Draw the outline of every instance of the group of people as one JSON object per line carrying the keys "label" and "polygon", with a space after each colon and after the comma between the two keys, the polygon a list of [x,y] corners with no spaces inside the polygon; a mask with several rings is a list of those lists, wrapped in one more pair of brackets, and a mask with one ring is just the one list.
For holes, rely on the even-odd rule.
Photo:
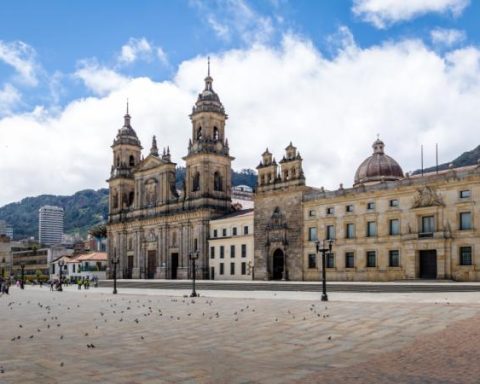
{"label": "group of people", "polygon": [[11,284],[11,280],[9,278],[3,279],[5,278],[0,277],[0,296],[4,294],[9,294],[9,288]]}

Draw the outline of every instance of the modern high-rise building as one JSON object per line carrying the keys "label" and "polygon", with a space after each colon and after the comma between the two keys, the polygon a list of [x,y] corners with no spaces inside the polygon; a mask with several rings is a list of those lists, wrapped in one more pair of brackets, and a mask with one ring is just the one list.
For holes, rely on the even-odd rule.
{"label": "modern high-rise building", "polygon": [[55,206],[47,206],[40,207],[39,212],[39,243],[46,245],[51,245],[58,244],[62,242],[63,231],[64,227],[64,212],[63,208]]}
{"label": "modern high-rise building", "polygon": [[13,228],[10,224],[3,220],[0,220],[0,235],[4,235],[8,237],[12,240],[13,240]]}

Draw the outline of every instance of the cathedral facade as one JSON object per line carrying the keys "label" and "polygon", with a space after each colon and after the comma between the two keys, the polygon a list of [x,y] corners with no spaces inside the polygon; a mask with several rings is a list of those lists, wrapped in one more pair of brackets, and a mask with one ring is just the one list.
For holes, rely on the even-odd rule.
{"label": "cathedral facade", "polygon": [[186,163],[185,181],[181,190],[176,189],[176,164],[171,161],[171,154],[168,148],[159,153],[154,135],[149,155],[143,158],[141,144],[131,123],[128,107],[123,126],[112,143],[113,161],[109,180],[109,219],[108,223],[109,259],[119,258],[118,277],[133,278],[185,279],[191,276],[190,256],[197,256],[197,278],[208,278],[208,249],[209,221],[231,212],[231,158],[225,132],[227,115],[219,98],[212,86],[213,79],[208,72],[204,90],[200,93],[190,116],[192,126],[187,155],[183,158]]}

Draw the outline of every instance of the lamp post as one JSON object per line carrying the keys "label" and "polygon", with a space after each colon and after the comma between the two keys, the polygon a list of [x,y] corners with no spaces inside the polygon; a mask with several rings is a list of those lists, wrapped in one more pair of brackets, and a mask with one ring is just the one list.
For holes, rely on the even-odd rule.
{"label": "lamp post", "polygon": [[113,265],[113,275],[114,283],[113,294],[117,294],[117,265],[118,265],[120,261],[119,257],[116,256],[116,250],[114,250],[114,254],[113,258],[111,262]]}
{"label": "lamp post", "polygon": [[63,290],[62,286],[62,282],[63,276],[62,277],[63,268],[65,264],[64,260],[60,260],[58,263],[59,269],[59,284],[57,290],[58,291],[62,292]]}
{"label": "lamp post", "polygon": [[316,247],[317,253],[321,252],[322,256],[322,294],[321,301],[328,301],[328,296],[326,290],[326,255],[327,251],[330,254],[332,250],[333,241],[334,240],[331,239],[327,240],[328,244],[326,248],[325,241],[324,239],[320,244],[320,241],[316,241]]}
{"label": "lamp post", "polygon": [[195,286],[196,274],[196,260],[197,260],[199,256],[199,252],[197,251],[195,251],[190,253],[190,259],[192,262],[192,292],[190,296],[191,297],[196,297],[198,296],[196,292]]}
{"label": "lamp post", "polygon": [[21,268],[21,277],[20,288],[23,289],[24,289],[24,272],[25,264],[23,263],[22,262],[20,266]]}

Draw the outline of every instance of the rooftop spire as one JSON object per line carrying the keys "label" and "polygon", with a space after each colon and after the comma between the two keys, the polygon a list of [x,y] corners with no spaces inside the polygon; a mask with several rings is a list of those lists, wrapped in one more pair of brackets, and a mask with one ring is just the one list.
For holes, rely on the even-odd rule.
{"label": "rooftop spire", "polygon": [[152,139],[152,146],[150,150],[150,154],[154,156],[159,156],[157,145],[156,138],[155,134]]}
{"label": "rooftop spire", "polygon": [[128,116],[129,112],[129,101],[127,97],[126,106],[126,113]]}
{"label": "rooftop spire", "polygon": [[207,76],[210,77],[210,58],[208,55],[208,69]]}
{"label": "rooftop spire", "polygon": [[213,79],[210,75],[210,58],[208,55],[207,62],[207,76],[205,79],[205,91],[212,91],[212,85]]}

